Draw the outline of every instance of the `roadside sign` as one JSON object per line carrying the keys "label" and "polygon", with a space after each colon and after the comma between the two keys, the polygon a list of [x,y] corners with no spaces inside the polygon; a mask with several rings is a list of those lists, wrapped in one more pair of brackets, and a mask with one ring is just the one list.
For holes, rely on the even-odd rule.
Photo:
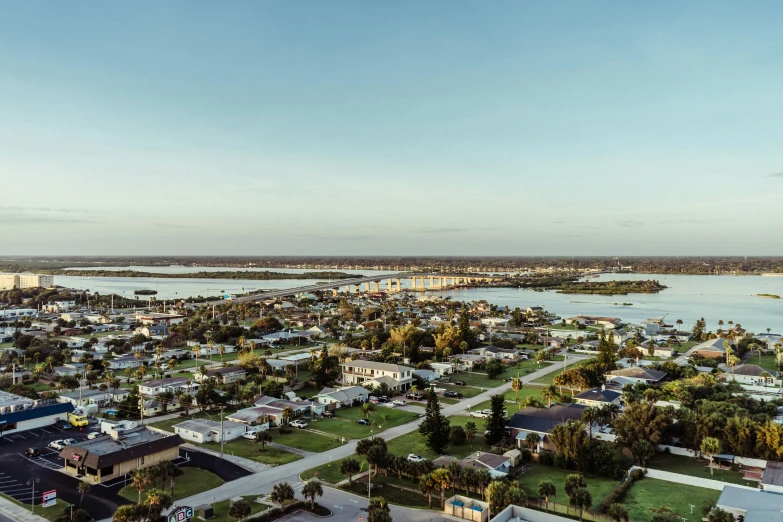
{"label": "roadside sign", "polygon": [[363,517],[359,516],[358,518],[358,522],[363,522]]}
{"label": "roadside sign", "polygon": [[194,511],[192,507],[183,507],[178,508],[174,511],[168,516],[168,522],[184,522],[194,517]]}
{"label": "roadside sign", "polygon": [[42,507],[50,507],[56,505],[57,499],[56,490],[52,490],[43,493],[42,498]]}

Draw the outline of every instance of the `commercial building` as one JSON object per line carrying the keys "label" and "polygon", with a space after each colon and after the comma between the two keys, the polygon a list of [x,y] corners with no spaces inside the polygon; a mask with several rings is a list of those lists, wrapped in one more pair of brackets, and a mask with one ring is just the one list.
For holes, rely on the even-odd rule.
{"label": "commercial building", "polygon": [[241,437],[247,430],[247,424],[229,421],[222,422],[205,419],[193,419],[187,420],[173,426],[176,434],[189,441],[201,444],[211,442],[231,441]]}
{"label": "commercial building", "polygon": [[69,403],[60,403],[56,399],[34,400],[6,392],[0,391],[0,435],[33,429],[52,425],[59,420],[66,420],[68,413],[74,411],[74,406]]}
{"label": "commercial building", "polygon": [[34,288],[39,287],[48,288],[54,285],[53,275],[46,275],[27,273],[2,273],[0,276],[0,289],[27,288]]}
{"label": "commercial building", "polygon": [[101,436],[92,440],[86,440],[75,445],[65,447],[60,453],[59,457],[64,459],[66,473],[77,476],[84,476],[89,482],[100,483],[122,476],[138,469],[151,467],[162,461],[173,460],[179,457],[179,448],[184,442],[179,435],[167,435],[149,430],[145,426],[119,432],[116,438],[109,436]]}

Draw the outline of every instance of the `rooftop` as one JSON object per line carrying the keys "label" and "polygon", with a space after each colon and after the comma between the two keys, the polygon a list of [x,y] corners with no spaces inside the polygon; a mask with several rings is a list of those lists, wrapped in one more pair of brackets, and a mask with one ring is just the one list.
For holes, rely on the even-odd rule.
{"label": "rooftop", "polygon": [[85,466],[97,469],[125,462],[182,445],[183,441],[179,435],[166,435],[152,431],[143,426],[122,432],[121,436],[116,439],[109,436],[101,436],[92,440],[86,440],[75,445],[65,447],[58,456],[69,461],[81,461]]}
{"label": "rooftop", "polygon": [[173,426],[175,429],[178,428],[183,430],[206,434],[216,431],[245,426],[244,424],[231,421],[224,421],[221,429],[221,422],[204,419],[190,419],[192,420],[187,420]]}
{"label": "rooftop", "polygon": [[777,462],[769,461],[766,468],[763,473],[762,484],[778,486],[783,486],[783,463]]}
{"label": "rooftop", "polygon": [[609,390],[603,390],[600,388],[593,388],[580,393],[573,398],[578,399],[593,401],[608,402],[612,402],[622,395],[620,392]]}

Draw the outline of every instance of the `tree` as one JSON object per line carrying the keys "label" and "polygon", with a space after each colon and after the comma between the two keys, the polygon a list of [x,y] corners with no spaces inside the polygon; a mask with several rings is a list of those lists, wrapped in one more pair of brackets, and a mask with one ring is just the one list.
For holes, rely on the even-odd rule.
{"label": "tree", "polygon": [[523,384],[522,380],[518,375],[516,378],[512,379],[511,384],[511,389],[516,392],[515,393],[515,402],[519,402],[519,393],[523,388]]}
{"label": "tree", "polygon": [[342,460],[340,466],[340,473],[347,476],[349,481],[349,487],[352,486],[352,481],[353,475],[359,472],[361,468],[361,466],[358,460],[351,457],[349,457]]}
{"label": "tree", "polygon": [[431,473],[432,478],[436,487],[436,489],[440,491],[441,503],[441,509],[445,508],[445,491],[452,486],[452,477],[448,470],[444,468],[438,468]]}
{"label": "tree", "polygon": [[294,415],[294,414],[293,410],[289,407],[284,407],[281,413],[281,416],[283,420],[287,424],[293,419]]}
{"label": "tree", "polygon": [[383,497],[374,497],[371,498],[367,508],[368,512],[367,522],[393,522],[388,504]]}
{"label": "tree", "polygon": [[506,438],[506,422],[505,397],[501,394],[491,396],[491,412],[486,422],[487,433],[485,435],[485,439],[488,444],[494,445]]}
{"label": "tree", "polygon": [[84,495],[90,491],[91,487],[89,483],[82,481],[78,483],[77,489],[80,496],[79,502],[79,506],[82,506]]}
{"label": "tree", "polygon": [[280,505],[282,510],[285,511],[287,502],[294,499],[294,491],[291,485],[287,482],[283,482],[274,485],[273,490],[270,496],[270,500],[275,503]]}
{"label": "tree", "polygon": [[541,440],[540,434],[534,432],[530,432],[526,434],[525,443],[529,449],[534,452],[537,452],[538,448],[538,445]]}
{"label": "tree", "polygon": [[583,510],[587,508],[588,510],[592,504],[592,497],[589,491],[586,488],[582,487],[573,491],[570,497],[570,505],[571,505],[579,509],[580,513],[580,521],[582,521],[583,514]]}
{"label": "tree", "polygon": [[431,508],[431,504],[432,494],[437,490],[437,486],[435,481],[431,473],[423,475],[419,477],[419,486],[420,490],[428,499],[428,507]]}
{"label": "tree", "polygon": [[545,510],[548,511],[548,503],[551,497],[556,497],[556,488],[554,484],[550,481],[540,481],[537,488],[537,493],[539,497],[544,498],[545,502]]}
{"label": "tree", "polygon": [[189,413],[189,409],[192,407],[193,401],[193,397],[187,394],[183,394],[179,400],[180,405],[184,410],[186,417]]}
{"label": "tree", "polygon": [[439,455],[442,454],[449,442],[450,426],[450,421],[442,414],[440,403],[434,391],[431,388],[428,393],[424,420],[419,427],[419,433],[426,437],[426,441],[427,447]]}
{"label": "tree", "polygon": [[589,448],[590,441],[583,422],[570,419],[564,423],[558,425],[550,431],[549,439],[555,447],[557,453],[561,455],[571,464],[583,469],[586,463],[585,453]]}
{"label": "tree", "polygon": [[628,509],[623,505],[618,503],[614,503],[609,506],[607,513],[610,518],[615,522],[629,522],[630,519]]}
{"label": "tree", "polygon": [[252,508],[250,504],[243,499],[233,502],[229,510],[228,514],[237,520],[237,522],[242,522],[244,518],[248,517],[252,512]]}
{"label": "tree", "polygon": [[712,437],[706,437],[701,441],[700,451],[705,454],[709,456],[710,466],[710,472],[713,476],[713,459],[714,455],[720,454],[721,450],[721,444],[719,439]]}
{"label": "tree", "polygon": [[467,441],[470,443],[472,449],[473,442],[475,438],[477,431],[477,427],[474,421],[468,421],[465,426],[465,433]]}
{"label": "tree", "polygon": [[490,504],[490,514],[494,513],[496,514],[503,510],[505,506],[506,496],[509,487],[507,483],[499,480],[492,480],[486,488],[485,493],[485,501]]}
{"label": "tree", "polygon": [[571,498],[575,490],[582,488],[586,488],[587,486],[583,476],[580,474],[570,474],[566,476],[564,486],[564,490],[567,496]]}
{"label": "tree", "polygon": [[112,522],[137,522],[140,517],[140,510],[138,505],[128,504],[130,505],[123,505],[117,508],[117,509],[112,517]]}
{"label": "tree", "polygon": [[543,388],[540,393],[543,401],[547,401],[549,407],[551,408],[552,401],[558,396],[556,388],[554,385],[548,385]]}
{"label": "tree", "polygon": [[361,410],[364,417],[366,420],[376,409],[375,404],[369,401],[362,404]]}
{"label": "tree", "polygon": [[598,407],[586,407],[582,412],[582,419],[587,426],[589,431],[589,436],[592,440],[593,430],[593,426],[599,422],[601,416]]}
{"label": "tree", "polygon": [[146,517],[147,522],[155,522],[159,520],[163,510],[168,508],[173,504],[173,500],[170,495],[156,488],[152,488],[147,493],[145,504],[146,510],[147,510]]}
{"label": "tree", "polygon": [[451,426],[450,430],[449,441],[450,445],[461,445],[465,444],[467,437],[465,429],[461,426],[457,425],[458,426]]}
{"label": "tree", "polygon": [[152,478],[148,469],[146,468],[136,469],[132,474],[131,481],[132,486],[138,491],[138,500],[137,505],[141,505],[141,496],[142,492],[150,486],[152,482]]}
{"label": "tree", "polygon": [[320,483],[317,479],[309,479],[306,483],[302,489],[302,494],[305,499],[309,498],[311,502],[311,510],[315,510],[315,500],[316,496],[320,497],[323,496],[323,489]]}
{"label": "tree", "polygon": [[708,522],[734,522],[735,519],[734,515],[718,507],[713,507],[711,511],[708,513],[707,518]]}
{"label": "tree", "polygon": [[503,364],[498,360],[493,358],[488,361],[485,365],[485,371],[487,375],[490,379],[495,379],[499,377],[505,370]]}
{"label": "tree", "polygon": [[254,441],[255,444],[261,444],[261,452],[264,452],[266,443],[271,442],[272,438],[270,434],[265,430],[264,431],[260,431],[256,433]]}
{"label": "tree", "polygon": [[646,460],[650,457],[649,450],[650,446],[654,450],[657,445],[661,443],[664,434],[670,423],[669,413],[665,409],[660,409],[650,403],[642,402],[632,402],[624,409],[623,414],[614,421],[614,430],[617,437],[616,442],[620,446],[628,448],[634,456],[640,466],[645,467]]}

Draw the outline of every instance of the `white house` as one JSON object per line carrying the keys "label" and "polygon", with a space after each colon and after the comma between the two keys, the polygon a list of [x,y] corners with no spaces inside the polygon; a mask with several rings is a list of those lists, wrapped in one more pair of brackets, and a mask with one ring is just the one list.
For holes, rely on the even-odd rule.
{"label": "white house", "polygon": [[163,392],[167,392],[175,393],[179,390],[186,394],[193,395],[199,390],[200,384],[191,379],[179,377],[168,378],[146,381],[139,384],[139,391],[142,396],[151,397]]}
{"label": "white house", "polygon": [[413,368],[408,367],[395,364],[358,360],[341,363],[344,385],[371,385],[376,386],[381,384],[385,384],[394,390],[405,391],[412,385],[413,379],[412,374]]}
{"label": "white house", "polygon": [[583,391],[574,397],[574,402],[585,406],[596,407],[601,407],[607,404],[615,404],[619,406],[622,393],[614,390],[606,390],[604,386],[600,388],[594,388]]}
{"label": "white house", "polygon": [[456,364],[452,362],[445,363],[439,362],[434,362],[429,364],[434,372],[441,376],[448,375],[455,372]]}
{"label": "white house", "polygon": [[229,421],[224,421],[221,427],[221,422],[204,419],[187,420],[173,426],[176,434],[180,435],[183,439],[200,444],[211,442],[217,442],[234,440],[242,436],[247,430],[247,425],[240,423]]}
{"label": "white house", "polygon": [[608,372],[605,376],[607,382],[617,382],[620,384],[632,383],[632,384],[640,382],[646,384],[654,384],[662,380],[667,374],[664,372],[639,366],[624,368]]}
{"label": "white house", "polygon": [[[744,364],[734,368],[733,373],[727,367],[726,371],[731,373],[726,374],[726,379],[736,381],[742,384],[757,386],[774,385],[774,372],[770,372],[760,366],[749,364]],[[765,377],[761,375],[765,373]]]}
{"label": "white house", "polygon": [[336,388],[325,388],[317,395],[313,399],[316,403],[328,406],[332,405],[336,408],[345,407],[350,407],[356,402],[366,402],[369,398],[371,392],[360,386],[347,386]]}

